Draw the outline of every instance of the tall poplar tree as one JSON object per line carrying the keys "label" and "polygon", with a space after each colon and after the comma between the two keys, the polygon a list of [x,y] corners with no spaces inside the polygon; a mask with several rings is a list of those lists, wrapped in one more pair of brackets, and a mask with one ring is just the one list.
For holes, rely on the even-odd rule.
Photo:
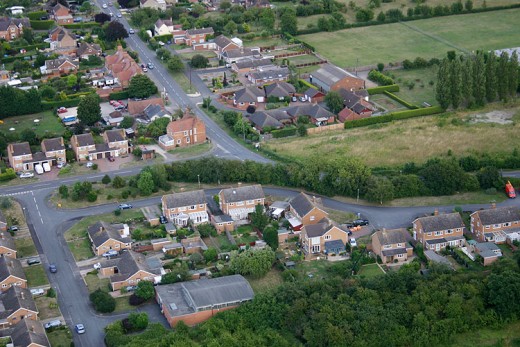
{"label": "tall poplar tree", "polygon": [[460,106],[462,99],[462,91],[461,62],[458,58],[451,61],[450,68],[450,85],[451,103],[453,108],[456,109]]}
{"label": "tall poplar tree", "polygon": [[485,68],[484,58],[482,53],[477,53],[473,66],[473,87],[474,85],[473,94],[476,105],[481,106],[485,104],[486,89],[485,85],[486,81]]}
{"label": "tall poplar tree", "polygon": [[515,49],[512,54],[510,58],[509,67],[508,78],[509,76],[509,93],[512,98],[515,98],[519,87],[520,70],[519,63],[519,58],[517,53]]}
{"label": "tall poplar tree", "polygon": [[451,103],[450,82],[450,62],[446,57],[441,63],[438,72],[438,81],[436,85],[436,98],[440,105],[443,109],[447,109]]}
{"label": "tall poplar tree", "polygon": [[468,108],[473,104],[473,79],[472,75],[473,63],[473,59],[471,56],[467,56],[462,64],[462,90],[464,102],[465,102]]}
{"label": "tall poplar tree", "polygon": [[488,102],[492,102],[496,100],[497,94],[497,60],[495,55],[492,51],[488,57],[486,64],[486,98]]}
{"label": "tall poplar tree", "polygon": [[497,71],[497,78],[498,82],[497,84],[498,88],[497,89],[498,97],[500,101],[507,101],[509,94],[509,78],[508,74],[509,70],[509,57],[506,52],[502,52],[498,60]]}

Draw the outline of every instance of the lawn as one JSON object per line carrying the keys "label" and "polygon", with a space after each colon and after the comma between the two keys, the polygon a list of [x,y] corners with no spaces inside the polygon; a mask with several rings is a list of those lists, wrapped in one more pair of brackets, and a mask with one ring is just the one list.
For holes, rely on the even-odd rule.
{"label": "lawn", "polygon": [[30,256],[34,256],[38,254],[33,241],[31,237],[26,237],[24,238],[14,239],[14,241],[16,248],[17,252],[17,256],[18,258],[22,258]]}
{"label": "lawn", "polygon": [[446,346],[460,347],[487,346],[520,346],[520,322],[516,322],[511,324],[502,324],[500,328],[491,328],[487,329],[485,328],[473,329],[469,332],[457,335],[452,339],[452,343]]}
{"label": "lawn", "polygon": [[[174,73],[170,73],[172,77],[187,94],[189,94],[197,92],[196,88],[192,86],[189,79],[184,73],[185,72],[176,72]],[[196,72],[191,72],[194,73]],[[169,96],[172,97],[174,96]]]}
{"label": "lawn", "polygon": [[319,14],[317,15],[308,16],[302,17],[298,17],[297,20],[297,25],[299,30],[304,30],[309,28],[310,27],[316,28],[318,23],[318,20],[322,17],[330,18],[331,16],[327,14]]}
{"label": "lawn", "polygon": [[360,271],[359,271],[358,275],[365,278],[369,278],[373,277],[378,276],[385,273],[379,268],[380,267],[376,264],[369,264],[361,267]]}
{"label": "lawn", "polygon": [[176,148],[168,152],[174,155],[179,159],[190,158],[190,157],[202,155],[210,151],[213,147],[211,143],[201,143],[203,144],[199,144],[186,147]]}
{"label": "lawn", "polygon": [[282,282],[281,272],[273,268],[262,278],[255,278],[247,277],[247,279],[256,295],[257,294],[268,291],[274,289],[279,286]]}
{"label": "lawn", "polygon": [[314,278],[324,278],[328,276],[328,270],[333,263],[326,260],[320,259],[321,260],[305,261],[301,262],[297,264],[295,269],[300,272],[303,276],[307,276],[311,275],[313,279]]}
{"label": "lawn", "polygon": [[291,65],[304,64],[316,62],[320,61],[320,59],[313,55],[302,55],[298,56],[290,57],[287,58],[290,62]]}
{"label": "lawn", "polygon": [[[435,98],[435,84],[437,80],[437,73],[438,67],[434,65],[434,66],[428,68],[407,70],[393,70],[388,72],[388,73],[400,87],[400,91],[395,94],[401,98],[413,104],[420,106],[425,102],[429,103],[431,105],[436,105],[438,104]],[[433,81],[433,85],[429,84]],[[412,88],[409,87],[413,84]]]}
{"label": "lawn", "polygon": [[491,104],[479,111],[464,111],[449,113],[442,115],[423,117],[359,128],[322,133],[303,138],[299,137],[278,139],[267,142],[264,146],[280,155],[303,162],[308,159],[309,153],[334,158],[349,156],[361,158],[364,163],[371,167],[380,167],[402,165],[408,162],[423,163],[429,158],[436,156],[446,156],[450,149],[453,156],[458,157],[475,153],[487,153],[491,155],[510,151],[519,145],[517,135],[520,128],[520,122],[504,125],[493,123],[476,123],[467,121],[478,114],[501,110],[516,115],[512,118],[516,120],[520,117],[520,102],[512,108],[506,108],[501,104]]}
{"label": "lawn", "polygon": [[263,47],[282,46],[287,45],[287,42],[280,38],[275,37],[273,38],[261,38],[250,41],[243,40],[243,45],[246,47]]}
{"label": "lawn", "polygon": [[184,60],[191,60],[192,57],[196,55],[201,55],[208,58],[212,58],[216,57],[216,54],[212,51],[191,51],[193,52],[180,53],[179,56]]}
{"label": "lawn", "polygon": [[332,209],[328,208],[324,208],[324,209],[329,215],[330,219],[331,219],[338,223],[343,223],[350,222],[355,219],[356,219],[356,214],[352,212],[346,212]]}
{"label": "lawn", "polygon": [[[41,136],[49,134],[53,134],[53,136],[61,136],[65,129],[57,116],[50,111],[42,112],[42,113],[5,118],[0,126],[0,132],[8,133],[10,128],[14,128],[16,133],[20,133],[23,129],[33,129],[38,136]],[[40,121],[37,124],[33,121],[37,119]]]}
{"label": "lawn", "polygon": [[246,225],[242,225],[237,228],[233,233],[233,235],[240,234],[249,233],[253,231],[253,229],[251,225],[247,224]]}
{"label": "lawn", "polygon": [[371,101],[379,107],[377,108],[383,108],[388,112],[390,112],[400,110],[406,110],[407,108],[401,104],[384,94],[377,94],[370,97],[370,101]]}
{"label": "lawn", "polygon": [[72,241],[68,241],[67,244],[76,261],[80,261],[88,259],[94,256],[91,246],[89,238],[83,237],[84,238],[79,238]]}
{"label": "lawn", "polygon": [[68,327],[66,326],[61,326],[63,327],[56,328],[49,332],[47,332],[47,336],[52,347],[68,347],[72,346],[72,335]]}
{"label": "lawn", "polygon": [[414,59],[418,56],[426,58],[442,57],[450,50],[455,50],[446,41],[459,48],[470,51],[478,49],[487,50],[514,47],[518,46],[518,37],[520,33],[520,26],[516,25],[520,13],[520,9],[505,10],[463,15],[441,17],[407,22],[407,25],[411,25],[436,37],[429,36],[402,24],[398,23],[349,29],[333,32],[322,32],[314,34],[298,36],[304,41],[315,47],[317,51],[339,66],[346,67],[373,65],[381,62],[387,64],[391,62],[400,62],[406,59]]}
{"label": "lawn", "polygon": [[27,280],[28,284],[27,282],[28,287],[36,287],[48,284],[49,283],[46,274],[44,270],[43,265],[31,265],[33,266],[26,267],[24,268],[24,272],[26,276]]}
{"label": "lawn", "polygon": [[99,278],[97,274],[89,273],[84,277],[85,282],[90,293],[94,292],[95,290],[100,289],[108,292],[110,288],[110,280],[107,278],[102,278],[104,279]]}
{"label": "lawn", "polygon": [[34,300],[38,309],[39,315],[39,319],[42,320],[53,318],[61,316],[61,313],[56,298],[52,298],[45,296],[41,296],[34,298]]}

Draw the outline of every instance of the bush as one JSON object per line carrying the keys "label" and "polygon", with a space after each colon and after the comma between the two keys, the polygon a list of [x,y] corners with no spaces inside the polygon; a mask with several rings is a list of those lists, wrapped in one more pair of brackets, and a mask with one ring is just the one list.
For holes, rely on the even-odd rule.
{"label": "bush", "polygon": [[399,85],[395,84],[391,84],[393,85],[381,86],[367,89],[367,91],[369,94],[370,95],[380,94],[386,91],[391,92],[399,92],[400,88],[399,89]]}
{"label": "bush", "polygon": [[0,174],[0,181],[8,181],[13,179],[16,178],[16,174],[13,168],[7,168],[4,172]]}
{"label": "bush", "polygon": [[381,85],[386,86],[394,84],[394,83],[393,79],[376,70],[371,70],[368,75],[368,79],[372,81],[376,82]]}
{"label": "bush", "polygon": [[218,235],[216,230],[214,226],[208,223],[207,223],[197,226],[197,230],[199,231],[201,237],[205,238],[211,236],[215,237]]}
{"label": "bush", "polygon": [[92,191],[90,191],[87,195],[87,201],[90,202],[94,202],[97,200],[97,196],[98,197],[96,192]]}
{"label": "bush", "polygon": [[31,20],[39,20],[41,17],[46,16],[47,16],[47,12],[45,11],[34,11],[36,12],[31,12],[27,13],[27,17]]}
{"label": "bush", "polygon": [[398,120],[411,118],[415,117],[431,115],[441,113],[445,111],[439,106],[432,106],[434,107],[423,108],[411,110],[399,111],[391,113],[386,115],[356,120],[344,123],[345,129],[366,126],[374,124],[390,122],[394,120]]}
{"label": "bush", "polygon": [[128,99],[129,97],[128,92],[126,91],[121,91],[119,92],[114,92],[109,95],[109,100],[119,100]]}
{"label": "bush", "polygon": [[55,22],[52,20],[30,20],[31,28],[34,30],[48,30],[52,28],[54,26]]}
{"label": "bush", "polygon": [[154,297],[154,292],[155,294],[153,283],[149,281],[140,281],[137,286],[137,288],[135,291],[135,295],[142,299],[142,300],[146,301]]}
{"label": "bush", "polygon": [[138,296],[134,293],[129,298],[129,304],[133,306],[138,306],[147,301],[143,299]]}
{"label": "bush", "polygon": [[286,129],[275,130],[271,132],[273,138],[279,138],[291,136],[295,136],[297,133],[297,128],[284,128]]}
{"label": "bush", "polygon": [[115,211],[114,209],[114,215],[116,216],[120,216],[121,214],[121,210],[120,209],[116,209]]}
{"label": "bush", "polygon": [[115,311],[116,302],[114,298],[108,293],[101,290],[102,289],[98,289],[90,294],[90,299],[93,304],[96,311],[103,313],[109,313]]}
{"label": "bush", "polygon": [[148,327],[149,321],[147,313],[143,312],[143,313],[132,312],[127,318],[131,328],[131,331],[137,331],[146,329]]}
{"label": "bush", "polygon": [[107,173],[102,179],[102,181],[101,182],[106,185],[107,183],[108,185],[111,181],[111,179],[109,175]]}

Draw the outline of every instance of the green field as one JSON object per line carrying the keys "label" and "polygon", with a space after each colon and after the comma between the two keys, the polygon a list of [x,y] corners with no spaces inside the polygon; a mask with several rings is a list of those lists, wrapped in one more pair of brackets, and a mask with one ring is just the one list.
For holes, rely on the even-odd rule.
{"label": "green field", "polygon": [[348,67],[371,65],[379,63],[401,62],[406,59],[414,60],[417,56],[428,58],[445,56],[446,52],[456,49],[445,42],[448,42],[455,46],[468,51],[479,49],[488,50],[519,46],[520,27],[517,23],[520,16],[520,9],[513,9],[473,14],[441,17],[407,22],[407,25],[411,25],[436,37],[429,36],[398,23],[349,29],[333,32],[324,32],[299,36],[299,38],[315,47],[317,51],[339,66]]}
{"label": "green field", "polygon": [[[421,106],[424,101],[432,105],[437,105],[437,102],[435,98],[435,84],[437,80],[437,73],[438,67],[435,65],[431,67],[419,69],[405,70],[404,69],[398,70],[394,70],[387,72],[400,87],[400,91],[396,95],[409,102],[416,105]],[[430,85],[430,81],[433,81],[434,85]],[[413,88],[409,88],[413,84]]]}
{"label": "green field", "polygon": [[[8,133],[9,132],[15,132],[19,134],[23,129],[32,129],[39,137],[48,134],[53,134],[57,136],[61,136],[65,129],[57,116],[50,111],[42,112],[42,113],[12,117],[3,119],[3,123],[0,124],[0,132]],[[15,129],[14,131],[10,131],[11,127]],[[40,120],[35,124],[34,120]]]}
{"label": "green field", "polygon": [[504,324],[499,327],[486,329],[487,328],[476,329],[472,329],[471,332],[456,335],[452,341],[453,343],[446,346],[461,347],[486,346],[493,347],[503,346],[504,347],[508,346],[513,347],[520,345],[520,322],[509,324]]}

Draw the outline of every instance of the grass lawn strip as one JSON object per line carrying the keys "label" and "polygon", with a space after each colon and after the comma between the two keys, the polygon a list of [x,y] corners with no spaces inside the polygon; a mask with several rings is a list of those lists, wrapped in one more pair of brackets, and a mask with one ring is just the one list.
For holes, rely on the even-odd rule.
{"label": "grass lawn strip", "polygon": [[91,247],[90,241],[88,237],[82,237],[84,238],[79,238],[72,241],[68,241],[67,244],[76,261],[80,261],[92,258],[94,254]]}
{"label": "grass lawn strip", "polygon": [[280,271],[273,268],[262,278],[256,278],[246,277],[251,286],[256,295],[257,294],[271,290],[276,288],[283,282]]}
{"label": "grass lawn strip", "polygon": [[361,267],[360,271],[359,271],[358,275],[362,277],[369,278],[377,276],[384,274],[384,273],[379,267],[377,264],[369,264]]}
{"label": "grass lawn strip", "polygon": [[[41,113],[5,118],[0,126],[0,132],[7,133],[20,133],[25,129],[32,129],[39,136],[51,134],[57,136],[61,136],[65,129],[59,118],[50,111],[46,111]],[[14,131],[10,131],[9,128],[14,128]],[[35,124],[34,120],[40,120]]]}
{"label": "grass lawn strip", "polygon": [[43,265],[34,265],[27,267],[23,268],[25,274],[27,279],[27,283],[28,287],[35,287],[42,286],[48,284],[49,284]]}
{"label": "grass lawn strip", "polygon": [[31,237],[26,237],[22,238],[14,239],[15,246],[17,251],[17,257],[20,258],[39,255],[36,249],[33,241]]}
{"label": "grass lawn strip", "polygon": [[61,314],[56,298],[52,298],[45,296],[40,296],[34,298],[39,314],[39,319],[42,320],[53,318],[61,316]]}
{"label": "grass lawn strip", "polygon": [[59,328],[58,328],[46,333],[50,343],[52,347],[68,347],[72,346],[72,335],[68,327],[67,326],[63,326]]}
{"label": "grass lawn strip", "polygon": [[204,154],[210,151],[213,147],[211,143],[204,143],[196,145],[180,148],[176,148],[167,152],[171,154],[175,155],[176,157],[181,159]]}

